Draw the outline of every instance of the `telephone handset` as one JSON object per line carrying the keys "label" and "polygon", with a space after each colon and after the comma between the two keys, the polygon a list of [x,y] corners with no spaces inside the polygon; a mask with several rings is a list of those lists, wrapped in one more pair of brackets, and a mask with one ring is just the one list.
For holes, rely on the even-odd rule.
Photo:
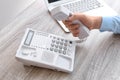
{"label": "telephone handset", "polygon": [[[51,10],[51,14],[53,18],[59,21],[65,20],[69,19],[67,18],[70,17],[73,13],[64,7],[63,6],[59,6],[57,7],[56,7]],[[74,23],[72,24],[78,24],[82,25],[79,27],[80,33],[79,35],[79,39],[83,39],[88,37],[89,35],[89,29],[83,25],[80,21],[76,20],[72,22]]]}

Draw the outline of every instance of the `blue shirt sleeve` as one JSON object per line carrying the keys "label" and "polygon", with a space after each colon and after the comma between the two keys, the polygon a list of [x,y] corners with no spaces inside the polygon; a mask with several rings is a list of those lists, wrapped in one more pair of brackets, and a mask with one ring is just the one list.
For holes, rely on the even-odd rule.
{"label": "blue shirt sleeve", "polygon": [[114,16],[112,17],[102,17],[102,21],[100,29],[100,31],[111,31],[116,34],[120,34],[120,16]]}

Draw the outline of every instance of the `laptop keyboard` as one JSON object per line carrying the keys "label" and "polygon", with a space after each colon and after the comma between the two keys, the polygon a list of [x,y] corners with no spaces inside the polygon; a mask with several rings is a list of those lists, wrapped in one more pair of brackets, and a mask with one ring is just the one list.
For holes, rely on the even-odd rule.
{"label": "laptop keyboard", "polygon": [[101,3],[96,0],[79,0],[81,1],[77,1],[63,5],[65,7],[69,9],[70,11],[75,12],[83,12],[87,11],[98,8],[103,6],[104,5],[100,4]]}

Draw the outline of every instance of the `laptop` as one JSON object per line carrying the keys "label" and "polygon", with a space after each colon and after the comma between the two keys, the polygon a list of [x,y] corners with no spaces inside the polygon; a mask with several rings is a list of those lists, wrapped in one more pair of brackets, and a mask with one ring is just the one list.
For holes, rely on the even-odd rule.
{"label": "laptop", "polygon": [[[117,15],[117,13],[103,1],[101,0],[45,0],[45,2],[47,6],[49,12],[51,12],[52,9],[58,6],[63,6],[70,10],[70,11],[75,12],[81,12],[89,15],[98,16],[113,16]],[[70,32],[62,22],[63,21],[57,21],[65,32]]]}

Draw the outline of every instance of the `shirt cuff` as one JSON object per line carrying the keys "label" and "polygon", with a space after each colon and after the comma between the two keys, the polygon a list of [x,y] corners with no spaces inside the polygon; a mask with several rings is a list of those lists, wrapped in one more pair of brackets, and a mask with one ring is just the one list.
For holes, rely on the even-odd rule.
{"label": "shirt cuff", "polygon": [[113,24],[114,26],[112,19],[112,17],[102,17],[102,21],[100,29],[101,32],[106,31],[112,31],[113,29]]}

